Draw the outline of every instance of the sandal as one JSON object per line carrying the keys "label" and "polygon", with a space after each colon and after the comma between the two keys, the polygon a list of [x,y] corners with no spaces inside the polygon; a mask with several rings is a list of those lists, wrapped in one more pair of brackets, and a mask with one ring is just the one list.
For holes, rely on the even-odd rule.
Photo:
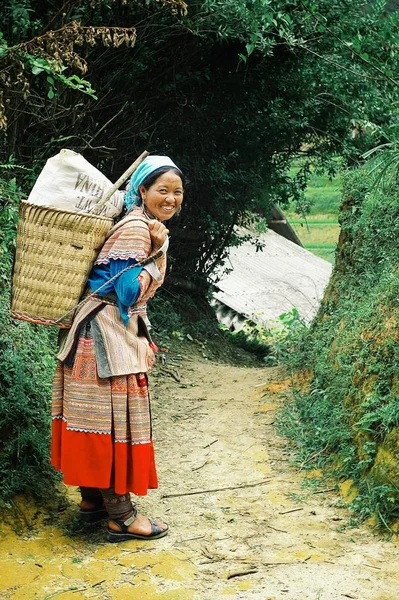
{"label": "sandal", "polygon": [[81,520],[87,523],[94,523],[98,521],[102,520],[108,517],[108,513],[104,505],[103,499],[101,495],[100,497],[100,501],[90,500],[94,506],[89,509],[84,509],[80,508],[79,512],[79,516]]}
{"label": "sandal", "polygon": [[107,527],[107,537],[108,541],[113,542],[128,541],[126,540],[132,539],[147,540],[158,539],[167,535],[169,528],[166,523],[166,529],[161,529],[155,521],[149,519],[151,526],[151,533],[146,535],[130,532],[128,531],[128,527],[133,523],[137,516],[137,509],[133,507],[133,514],[127,519],[112,519],[112,522],[118,525],[121,531],[115,531]]}

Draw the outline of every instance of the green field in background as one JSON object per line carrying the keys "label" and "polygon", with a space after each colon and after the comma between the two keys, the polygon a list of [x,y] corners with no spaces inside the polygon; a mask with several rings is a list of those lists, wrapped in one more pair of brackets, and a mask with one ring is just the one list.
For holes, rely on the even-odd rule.
{"label": "green field in background", "polygon": [[335,177],[332,181],[327,175],[319,175],[313,174],[309,182],[308,187],[305,193],[306,198],[311,201],[311,209],[309,214],[305,216],[299,214],[291,210],[285,211],[286,216],[302,243],[304,247],[320,257],[334,264],[335,257],[335,250],[339,234],[338,216],[341,199],[341,186],[342,180],[340,176]]}

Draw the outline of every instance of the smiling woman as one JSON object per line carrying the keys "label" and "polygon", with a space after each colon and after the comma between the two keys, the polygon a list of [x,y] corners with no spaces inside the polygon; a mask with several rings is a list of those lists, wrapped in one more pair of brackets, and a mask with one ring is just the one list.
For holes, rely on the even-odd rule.
{"label": "smiling woman", "polygon": [[[162,222],[171,219],[180,209],[183,198],[183,175],[170,158],[163,156],[149,156],[141,164],[132,177],[125,199],[127,214],[112,230],[98,256],[88,280],[88,292],[90,296],[77,312],[71,327],[60,346],[53,390],[53,409],[52,464],[63,473],[65,484],[79,486],[81,493],[80,518],[92,522],[109,516],[107,536],[109,541],[116,542],[131,539],[153,539],[165,536],[169,528],[161,521],[152,521],[138,513],[130,498],[130,492],[140,496],[158,486],[152,441],[152,425],[147,373],[155,361],[154,346],[149,335],[146,304],[163,282],[166,268],[166,240],[168,231]],[[151,255],[154,260],[144,266],[140,263]]]}
{"label": "smiling woman", "polygon": [[[154,217],[161,221],[167,220],[176,214],[180,208],[183,199],[184,183],[184,176],[180,170],[168,156],[148,156],[143,162],[133,175],[129,184],[125,197],[126,210],[131,210],[134,205],[141,206]],[[158,214],[152,213],[151,209],[155,210],[158,205],[170,208],[167,210],[163,210]]]}
{"label": "smiling woman", "polygon": [[155,173],[155,175],[138,187],[144,204],[148,211],[156,218],[162,221],[169,219],[179,212],[183,199],[183,186],[182,177],[176,170],[167,170],[165,173],[163,168],[161,173]]}

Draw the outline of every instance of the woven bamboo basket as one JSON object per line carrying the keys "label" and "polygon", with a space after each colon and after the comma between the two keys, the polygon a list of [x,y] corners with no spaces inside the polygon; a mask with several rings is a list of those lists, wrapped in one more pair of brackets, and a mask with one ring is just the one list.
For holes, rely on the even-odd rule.
{"label": "woven bamboo basket", "polygon": [[[87,279],[94,262],[113,224],[113,219],[95,214],[82,213],[35,205],[24,200],[21,204],[17,233],[11,299],[11,317],[45,325],[55,325],[61,328],[69,328],[73,318],[73,309],[77,305],[86,285]],[[99,211],[112,195],[132,173],[149,153],[145,151],[118,180],[110,190],[105,198],[95,208]]]}

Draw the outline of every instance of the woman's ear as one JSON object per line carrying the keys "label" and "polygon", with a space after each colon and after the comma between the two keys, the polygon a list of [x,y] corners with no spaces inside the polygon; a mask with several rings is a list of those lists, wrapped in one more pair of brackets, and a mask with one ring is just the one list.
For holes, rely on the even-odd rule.
{"label": "woman's ear", "polygon": [[138,188],[139,193],[142,200],[144,203],[146,190],[144,186],[144,185],[140,184]]}

